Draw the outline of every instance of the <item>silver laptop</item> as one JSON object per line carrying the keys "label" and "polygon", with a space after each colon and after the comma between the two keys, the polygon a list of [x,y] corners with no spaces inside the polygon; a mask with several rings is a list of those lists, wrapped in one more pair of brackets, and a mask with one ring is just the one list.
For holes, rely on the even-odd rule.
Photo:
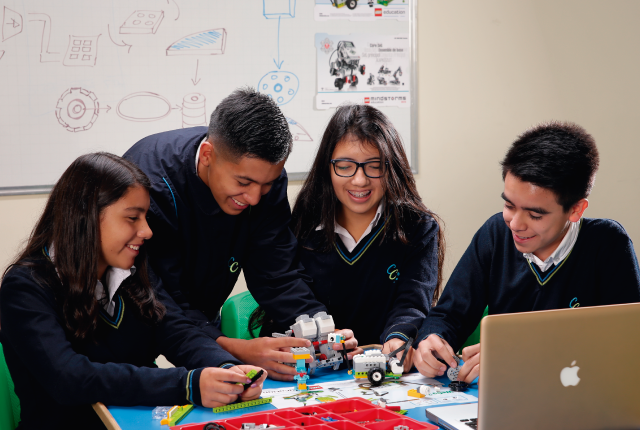
{"label": "silver laptop", "polygon": [[[581,429],[629,429],[640,428],[640,303],[487,316],[481,323],[481,360],[477,425],[480,430],[524,429]],[[472,404],[427,409],[427,417],[447,428],[466,430],[475,426]]]}

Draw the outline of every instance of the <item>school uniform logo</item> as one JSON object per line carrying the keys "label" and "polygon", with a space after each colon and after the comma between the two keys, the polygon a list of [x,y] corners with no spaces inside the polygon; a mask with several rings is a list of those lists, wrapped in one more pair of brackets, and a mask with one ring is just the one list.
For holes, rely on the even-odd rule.
{"label": "school uniform logo", "polygon": [[574,297],[570,302],[569,307],[571,308],[575,308],[580,307],[580,303],[578,303],[577,298],[578,297]]}
{"label": "school uniform logo", "polygon": [[234,257],[231,257],[228,262],[228,266],[231,273],[233,273],[237,272],[240,268],[241,267],[239,263],[239,262],[236,261]]}
{"label": "school uniform logo", "polygon": [[389,266],[387,270],[387,274],[389,275],[389,279],[394,283],[399,279],[400,273],[395,264],[393,264]]}

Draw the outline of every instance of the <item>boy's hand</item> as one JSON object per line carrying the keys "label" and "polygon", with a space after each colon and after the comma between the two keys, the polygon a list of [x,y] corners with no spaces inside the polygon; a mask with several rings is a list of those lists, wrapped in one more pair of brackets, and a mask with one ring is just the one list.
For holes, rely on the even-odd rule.
{"label": "boy's hand", "polygon": [[[247,401],[256,399],[260,396],[262,389],[263,383],[267,376],[267,372],[265,370],[264,374],[249,387],[240,394],[240,401]],[[240,365],[228,369],[238,373],[242,375],[245,375],[245,383],[249,383],[251,381],[246,376],[249,371],[254,370],[257,372],[264,369],[249,365]]]}
{"label": "boy's hand", "polygon": [[461,368],[458,376],[458,380],[471,384],[479,375],[480,367],[480,344],[476,344],[465,348],[462,351],[462,357],[464,364]]}
{"label": "boy's hand", "polygon": [[[382,353],[387,354],[394,351],[399,348],[403,345],[405,341],[397,338],[394,338],[384,343]],[[415,351],[413,348],[409,347],[403,366],[404,374],[410,371],[413,365],[413,358]],[[404,351],[400,351],[396,356],[397,359],[401,360]]]}
{"label": "boy's hand", "polygon": [[277,338],[263,337],[249,340],[228,338],[223,336],[219,336],[216,341],[226,350],[243,362],[265,369],[271,379],[285,381],[293,381],[296,372],[295,367],[288,366],[281,363],[295,363],[296,361],[288,350],[292,347],[307,347],[311,345],[310,340],[292,337],[283,337]]}
{"label": "boy's hand", "polygon": [[[361,348],[358,348],[358,342],[354,335],[352,330],[348,329],[343,329],[339,330],[337,328],[334,332],[341,335],[345,337],[344,349],[349,350],[353,349],[354,350],[347,353],[348,359],[352,359],[354,355],[361,354],[364,352]],[[337,351],[342,351],[343,347],[343,343],[335,343],[332,348]]]}
{"label": "boy's hand", "polygon": [[414,355],[414,364],[419,372],[424,375],[431,378],[444,375],[447,369],[445,365],[439,361],[436,357],[441,358],[451,366],[455,368],[457,364],[453,357],[455,353],[449,344],[437,335],[432,334],[420,343]]}
{"label": "boy's hand", "polygon": [[201,374],[199,383],[202,402],[203,407],[213,408],[226,405],[235,401],[244,390],[244,386],[235,383],[247,384],[247,378],[244,373],[228,369],[214,368],[210,367],[203,370]]}

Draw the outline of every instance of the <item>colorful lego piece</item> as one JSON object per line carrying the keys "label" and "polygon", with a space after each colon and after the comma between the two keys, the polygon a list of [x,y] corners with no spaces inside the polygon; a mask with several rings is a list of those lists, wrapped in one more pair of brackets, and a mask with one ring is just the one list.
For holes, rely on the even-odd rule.
{"label": "colorful lego piece", "polygon": [[419,398],[424,398],[425,396],[426,395],[419,393],[417,390],[413,389],[409,389],[407,393],[408,396]]}
{"label": "colorful lego piece", "polygon": [[249,401],[230,404],[223,406],[212,408],[212,411],[215,413],[225,412],[240,409],[264,404],[272,402],[272,397],[268,397]]}
{"label": "colorful lego piece", "polygon": [[170,409],[167,413],[167,418],[161,419],[161,425],[167,425],[171,427],[177,424],[193,410],[194,406],[190,404],[190,405],[179,406],[175,406]]}

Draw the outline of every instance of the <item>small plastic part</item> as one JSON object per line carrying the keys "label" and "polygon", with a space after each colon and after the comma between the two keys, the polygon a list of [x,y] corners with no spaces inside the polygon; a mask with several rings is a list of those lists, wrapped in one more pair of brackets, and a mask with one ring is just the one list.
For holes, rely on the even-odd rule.
{"label": "small plastic part", "polygon": [[450,367],[447,371],[447,375],[450,380],[453,381],[457,381],[458,375],[461,368],[462,367],[458,365],[458,366],[454,368]]}
{"label": "small plastic part", "polygon": [[273,397],[268,397],[249,401],[229,404],[224,406],[217,407],[212,409],[213,413],[218,413],[244,408],[265,404],[267,403],[271,403]]}
{"label": "small plastic part", "polygon": [[408,396],[419,398],[424,398],[425,396],[426,395],[419,392],[415,389],[409,389],[407,393]]}
{"label": "small plastic part", "polygon": [[388,405],[385,407],[388,411],[389,410],[396,412],[401,410],[401,408],[400,406]]}
{"label": "small plastic part", "polygon": [[177,424],[186,416],[193,410],[194,406],[190,404],[189,405],[179,406],[175,406],[170,409],[166,414],[166,418],[161,420],[161,425],[175,426]]}
{"label": "small plastic part", "polygon": [[469,384],[465,382],[461,381],[453,381],[449,384],[449,388],[453,391],[458,392],[465,391],[469,388]]}
{"label": "small plastic part", "polygon": [[152,412],[152,419],[156,420],[160,420],[167,417],[167,412],[174,406],[159,406],[155,408],[154,408]]}

